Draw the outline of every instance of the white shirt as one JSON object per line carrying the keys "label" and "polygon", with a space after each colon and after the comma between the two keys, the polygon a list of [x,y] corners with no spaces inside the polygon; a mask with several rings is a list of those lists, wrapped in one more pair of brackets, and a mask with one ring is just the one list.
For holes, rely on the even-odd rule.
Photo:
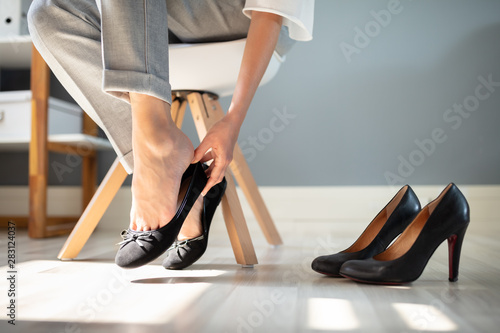
{"label": "white shirt", "polygon": [[247,17],[251,18],[252,11],[256,11],[267,12],[279,15],[283,17],[283,25],[288,27],[289,37],[298,41],[308,41],[312,39],[314,16],[314,0],[246,0],[245,6],[243,12]]}

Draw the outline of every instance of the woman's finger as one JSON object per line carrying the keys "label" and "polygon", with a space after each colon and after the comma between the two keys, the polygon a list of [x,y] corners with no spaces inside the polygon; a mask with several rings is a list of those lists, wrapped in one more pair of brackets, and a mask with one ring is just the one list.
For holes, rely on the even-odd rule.
{"label": "woman's finger", "polygon": [[205,172],[208,178],[209,177],[210,177],[213,170],[215,166],[215,163],[211,163],[207,169],[206,168]]}
{"label": "woman's finger", "polygon": [[213,158],[215,157],[212,150],[209,150],[200,160],[201,164],[202,163],[215,159]]}
{"label": "woman's finger", "polygon": [[200,144],[194,151],[194,156],[192,162],[193,163],[200,161],[211,147],[211,145],[206,138],[200,143]]}
{"label": "woman's finger", "polygon": [[208,191],[215,185],[221,181],[222,181],[226,167],[225,165],[219,165],[214,167],[211,171],[210,176],[204,189],[201,194],[205,196]]}

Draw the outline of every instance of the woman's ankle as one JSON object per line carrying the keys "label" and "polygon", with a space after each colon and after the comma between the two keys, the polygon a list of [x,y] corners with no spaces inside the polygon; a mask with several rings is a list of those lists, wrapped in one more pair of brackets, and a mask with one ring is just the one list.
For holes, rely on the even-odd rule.
{"label": "woman's ankle", "polygon": [[134,145],[138,144],[142,146],[144,144],[151,146],[162,146],[175,143],[176,137],[180,134],[178,129],[172,119],[171,114],[170,104],[164,101],[148,95],[134,93],[130,93],[132,112],[133,139]]}
{"label": "woman's ankle", "polygon": [[132,112],[132,122],[140,126],[136,126],[137,129],[148,129],[148,127],[157,128],[162,128],[175,126],[171,116],[171,108],[169,103],[160,99],[147,95],[134,93],[130,93]]}

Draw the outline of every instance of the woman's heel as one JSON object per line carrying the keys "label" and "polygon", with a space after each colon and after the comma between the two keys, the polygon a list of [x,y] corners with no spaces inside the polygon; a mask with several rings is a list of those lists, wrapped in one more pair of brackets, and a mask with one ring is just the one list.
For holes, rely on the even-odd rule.
{"label": "woman's heel", "polygon": [[455,282],[458,280],[459,266],[460,257],[462,244],[468,225],[467,225],[448,238],[449,265],[449,282]]}

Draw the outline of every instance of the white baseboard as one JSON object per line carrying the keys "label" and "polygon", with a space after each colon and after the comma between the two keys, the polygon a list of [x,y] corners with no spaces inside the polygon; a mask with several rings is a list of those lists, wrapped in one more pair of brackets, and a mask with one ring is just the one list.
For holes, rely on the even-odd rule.
{"label": "white baseboard", "polygon": [[[331,187],[259,187],[270,212],[274,219],[291,219],[296,221],[319,220],[364,220],[368,222],[379,212],[398,190],[387,186],[335,186]],[[494,221],[500,218],[498,207],[500,200],[500,185],[469,185],[460,187],[469,202],[471,209],[471,220],[481,220]],[[81,194],[79,187],[72,187],[51,186],[48,191],[48,214],[53,215],[78,215],[80,211]],[[130,187],[122,187],[108,209],[99,225],[102,229],[122,229],[128,223],[131,198]],[[0,186],[0,215],[22,216],[28,214],[28,186]],[[423,205],[434,199],[445,186],[413,186]],[[240,196],[244,213],[248,220],[253,220],[254,217],[240,190]]]}

